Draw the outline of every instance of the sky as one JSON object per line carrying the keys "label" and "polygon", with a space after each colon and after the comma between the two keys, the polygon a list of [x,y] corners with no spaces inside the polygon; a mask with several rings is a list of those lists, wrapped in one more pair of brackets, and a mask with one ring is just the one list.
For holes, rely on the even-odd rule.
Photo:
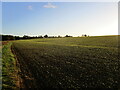
{"label": "sky", "polygon": [[2,3],[0,1],[0,34],[2,31]]}
{"label": "sky", "polygon": [[0,0],[3,2],[119,2],[119,0]]}
{"label": "sky", "polygon": [[3,2],[2,5],[2,32],[3,34],[20,35],[20,36],[27,35],[32,35],[30,36],[37,35],[44,35],[46,34],[50,36],[56,36],[60,35],[63,36],[67,35],[76,36],[81,36],[82,34],[86,34],[91,36],[110,35],[117,35],[118,33],[118,3],[116,2]]}

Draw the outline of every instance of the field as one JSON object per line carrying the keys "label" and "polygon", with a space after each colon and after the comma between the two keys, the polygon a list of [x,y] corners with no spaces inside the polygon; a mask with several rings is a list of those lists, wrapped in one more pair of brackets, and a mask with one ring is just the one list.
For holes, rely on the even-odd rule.
{"label": "field", "polygon": [[78,37],[58,38],[46,38],[40,39],[22,40],[14,41],[12,44],[12,50],[16,57],[18,62],[17,66],[20,68],[19,74],[21,77],[23,86],[20,88],[45,88],[43,87],[51,88],[49,87],[56,88],[117,88],[118,86],[118,36],[102,36],[100,37]]}

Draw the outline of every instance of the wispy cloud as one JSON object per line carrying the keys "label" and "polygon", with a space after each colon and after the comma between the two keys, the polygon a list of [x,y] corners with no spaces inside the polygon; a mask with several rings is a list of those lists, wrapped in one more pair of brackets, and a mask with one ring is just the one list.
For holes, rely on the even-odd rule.
{"label": "wispy cloud", "polygon": [[30,10],[33,10],[33,6],[29,5],[27,8]]}
{"label": "wispy cloud", "polygon": [[42,7],[47,8],[57,8],[57,6],[56,6],[51,3],[48,3]]}

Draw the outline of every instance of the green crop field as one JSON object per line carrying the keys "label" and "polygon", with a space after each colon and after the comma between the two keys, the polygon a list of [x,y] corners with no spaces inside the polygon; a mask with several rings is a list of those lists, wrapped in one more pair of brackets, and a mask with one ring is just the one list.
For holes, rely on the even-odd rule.
{"label": "green crop field", "polygon": [[42,88],[46,87],[59,88],[117,88],[118,84],[118,36],[102,36],[100,37],[78,37],[58,38],[47,38],[39,39],[23,40],[13,41],[12,46],[13,53],[14,53],[17,59],[19,64],[20,71],[19,73],[23,81],[22,82],[25,88]]}

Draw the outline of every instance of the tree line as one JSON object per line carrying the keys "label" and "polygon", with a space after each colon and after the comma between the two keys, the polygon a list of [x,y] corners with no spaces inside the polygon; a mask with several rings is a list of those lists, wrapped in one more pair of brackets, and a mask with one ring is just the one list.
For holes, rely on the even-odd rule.
{"label": "tree line", "polygon": [[[2,41],[11,40],[18,40],[27,39],[31,39],[44,38],[61,38],[63,37],[59,35],[57,36],[50,36],[46,35],[42,36],[43,35],[37,36],[31,36],[25,35],[21,37],[20,36],[6,35],[0,35],[0,37]],[[73,37],[69,35],[65,35],[67,36],[63,36],[66,37]]]}

